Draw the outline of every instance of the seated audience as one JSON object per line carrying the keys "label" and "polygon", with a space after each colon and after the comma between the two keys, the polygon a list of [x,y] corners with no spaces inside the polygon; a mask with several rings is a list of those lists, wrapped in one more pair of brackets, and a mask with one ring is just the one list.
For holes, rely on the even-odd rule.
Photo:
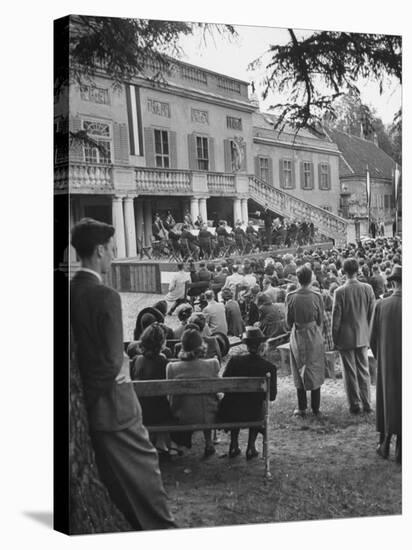
{"label": "seated audience", "polygon": [[228,329],[226,320],[226,316],[224,304],[216,301],[214,293],[212,290],[207,290],[205,293],[205,298],[207,302],[207,306],[203,309],[203,313],[205,314],[210,331],[212,335],[217,332],[220,332],[227,335]]}
{"label": "seated audience", "polygon": [[192,313],[193,309],[191,305],[185,302],[176,308],[176,314],[181,324],[174,330],[174,339],[180,339],[183,333],[188,322],[188,320]]}
{"label": "seated audience", "polygon": [[[217,359],[203,359],[205,351],[202,338],[198,330],[190,329],[184,332],[182,336],[182,349],[179,355],[180,361],[169,363],[166,368],[166,379],[218,378],[220,366]],[[177,422],[184,424],[193,424],[210,423],[215,421],[219,402],[217,395],[172,395],[170,399],[171,410]],[[173,437],[177,444],[191,448],[192,432],[177,432]],[[215,449],[211,435],[211,430],[204,430],[205,443],[204,456],[209,457],[215,453]]]}
{"label": "seated audience", "polygon": [[225,307],[225,311],[228,330],[227,333],[230,336],[241,336],[243,329],[243,322],[240,307],[238,302],[233,299],[233,294],[230,289],[226,289],[222,291],[222,297]]}
{"label": "seated audience", "polygon": [[186,283],[191,281],[190,274],[184,270],[184,265],[184,263],[177,264],[177,271],[173,275],[169,285],[169,291],[165,297],[165,300],[171,304],[168,314],[169,316],[173,313],[177,306],[185,301],[185,291]]}
{"label": "seated audience", "polygon": [[[136,356],[131,366],[130,372],[132,380],[160,380],[166,378],[166,367],[168,360],[162,352],[165,345],[165,332],[159,323],[155,322],[146,328],[141,336],[140,343],[140,348],[142,355]],[[152,397],[139,397],[139,401],[142,408],[143,420],[144,425],[151,426],[166,424],[170,424],[173,420],[173,418],[168,400],[166,396],[154,396]],[[171,443],[169,434],[164,432],[158,432],[150,435],[150,439],[157,450],[159,454],[170,454]]]}
{"label": "seated audience", "polygon": [[[270,385],[270,400],[272,401],[276,398],[277,390],[277,371],[275,366],[262,357],[263,344],[266,339],[260,328],[248,327],[242,339],[247,347],[247,354],[232,356],[224,370],[223,377],[263,377],[269,372],[271,376]],[[236,422],[250,420],[262,420],[264,412],[263,407],[265,397],[264,393],[229,393],[224,395],[219,408],[219,421],[226,422]],[[249,460],[259,456],[256,447],[256,441],[258,430],[250,427],[246,453],[246,459]],[[238,440],[240,429],[232,429],[229,451],[229,457],[234,458],[241,453]]]}

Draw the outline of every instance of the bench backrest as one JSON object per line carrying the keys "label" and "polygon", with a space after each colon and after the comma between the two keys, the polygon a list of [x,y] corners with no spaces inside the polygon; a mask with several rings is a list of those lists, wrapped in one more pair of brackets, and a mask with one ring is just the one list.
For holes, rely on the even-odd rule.
{"label": "bench backrest", "polygon": [[171,395],[195,395],[219,393],[235,393],[258,392],[266,393],[269,391],[270,377],[269,373],[264,377],[237,377],[215,378],[182,379],[170,380],[132,380],[136,394],[140,397]]}

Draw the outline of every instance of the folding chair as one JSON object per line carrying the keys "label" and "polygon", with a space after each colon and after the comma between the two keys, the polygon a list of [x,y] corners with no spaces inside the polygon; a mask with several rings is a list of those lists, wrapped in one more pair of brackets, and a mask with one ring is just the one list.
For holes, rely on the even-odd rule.
{"label": "folding chair", "polygon": [[210,281],[200,281],[195,283],[185,282],[185,299],[190,302],[193,308],[198,302],[196,302],[196,298],[199,298],[200,295],[208,289],[210,288]]}
{"label": "folding chair", "polygon": [[188,239],[180,237],[180,241],[182,258],[184,260],[188,260],[186,259],[192,256],[191,251],[189,245]]}
{"label": "folding chair", "polygon": [[230,249],[230,244],[228,244],[224,235],[219,235],[217,239],[217,256],[220,257],[225,257],[228,255],[229,247]]}
{"label": "folding chair", "polygon": [[161,259],[165,254],[165,241],[164,239],[159,241],[153,240],[152,243],[152,248],[153,258],[156,259]]}
{"label": "folding chair", "polygon": [[167,241],[168,257],[168,261],[172,261],[173,260],[177,262],[180,262],[182,258],[181,257],[181,253],[180,248],[178,242],[170,239]]}
{"label": "folding chair", "polygon": [[152,259],[151,252],[152,248],[149,244],[149,246],[144,246],[142,240],[138,238],[137,239],[137,244],[140,257],[140,259],[143,259],[145,255],[146,257],[147,255],[148,259]]}

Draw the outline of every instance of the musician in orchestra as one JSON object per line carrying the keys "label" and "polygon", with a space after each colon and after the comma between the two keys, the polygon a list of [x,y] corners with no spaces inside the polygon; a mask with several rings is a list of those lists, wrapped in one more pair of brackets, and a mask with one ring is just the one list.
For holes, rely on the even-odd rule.
{"label": "musician in orchestra", "polygon": [[164,225],[166,229],[167,230],[171,229],[176,223],[175,219],[174,219],[172,214],[170,210],[168,210],[166,216],[164,223]]}
{"label": "musician in orchestra", "polygon": [[198,215],[196,221],[195,220],[194,225],[196,228],[201,228],[204,223],[201,215]]}
{"label": "musician in orchestra", "polygon": [[183,219],[183,224],[188,225],[192,230],[194,227],[193,221],[191,215],[188,209],[185,209]]}
{"label": "musician in orchestra", "polygon": [[198,240],[196,236],[191,233],[189,226],[185,224],[182,228],[181,239],[186,239],[188,244],[189,249],[192,256],[196,261],[198,260],[199,256],[200,249]]}
{"label": "musician in orchestra", "polygon": [[156,213],[154,219],[152,226],[152,233],[155,241],[160,241],[167,238],[167,231],[162,220],[161,219],[159,213]]}

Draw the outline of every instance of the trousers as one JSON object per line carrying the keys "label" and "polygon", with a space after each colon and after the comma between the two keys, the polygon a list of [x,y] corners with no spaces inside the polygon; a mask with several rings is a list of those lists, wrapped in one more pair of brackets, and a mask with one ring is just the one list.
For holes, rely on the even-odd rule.
{"label": "trousers", "polygon": [[177,527],[170,512],[165,491],[162,482],[157,453],[149,439],[147,430],[138,419],[131,427],[117,431],[91,431],[91,437],[96,457],[96,461],[100,476],[105,484],[113,501],[128,521],[134,530],[149,530],[171,528]]}
{"label": "trousers", "polygon": [[368,351],[367,345],[349,350],[339,350],[343,362],[344,378],[344,384],[350,410],[352,411],[357,409],[362,405],[364,410],[370,410],[370,379],[368,357],[367,353]]}
{"label": "trousers", "polygon": [[[311,390],[311,408],[314,413],[318,413],[320,408],[320,387],[315,390]],[[305,411],[308,405],[307,400],[307,394],[306,390],[302,389],[297,389],[298,407],[300,411]]]}

